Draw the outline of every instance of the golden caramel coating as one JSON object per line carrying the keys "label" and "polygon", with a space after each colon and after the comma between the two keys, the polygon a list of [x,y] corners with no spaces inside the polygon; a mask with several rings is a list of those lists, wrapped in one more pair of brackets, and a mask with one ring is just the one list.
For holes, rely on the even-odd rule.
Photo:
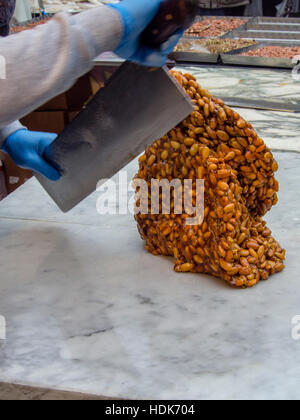
{"label": "golden caramel coating", "polygon": [[[204,179],[204,223],[191,226],[186,223],[186,219],[192,215],[185,212],[179,215],[174,208],[174,191],[171,203],[171,214],[137,214],[136,219],[141,236],[146,242],[146,249],[156,255],[175,256],[175,271],[182,272],[207,273],[223,279],[231,285],[237,287],[251,287],[275,273],[283,270],[284,266],[285,252],[273,237],[262,218],[277,202],[278,183],[274,176],[278,166],[271,152],[249,123],[218,99],[211,96],[209,92],[201,87],[192,75],[171,72],[191,98],[195,106],[194,112],[184,121],[165,136],[154,143],[139,160],[139,171],[136,177],[147,181],[150,195],[151,179],[169,179],[191,180]],[[192,204],[196,205],[195,194],[193,193]]]}

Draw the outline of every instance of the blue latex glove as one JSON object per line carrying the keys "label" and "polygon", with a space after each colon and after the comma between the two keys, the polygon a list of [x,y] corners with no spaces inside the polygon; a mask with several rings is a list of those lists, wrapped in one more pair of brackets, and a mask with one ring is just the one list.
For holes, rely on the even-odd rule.
{"label": "blue latex glove", "polygon": [[119,46],[114,52],[127,60],[136,62],[140,64],[152,67],[161,67],[166,63],[168,56],[176,46],[184,31],[179,31],[175,34],[165,43],[158,49],[153,49],[141,45],[140,40],[140,36],[144,30],[151,22],[156,15],[159,9],[162,0],[124,0],[117,4],[109,4],[109,6],[115,8],[120,14],[122,18],[124,27],[123,37]]}
{"label": "blue latex glove", "polygon": [[46,148],[56,139],[57,135],[51,133],[33,132],[25,129],[22,129],[15,132],[8,137],[2,146],[2,150],[6,153],[9,154],[13,161],[20,167],[38,172],[47,178],[53,181],[57,181],[60,177],[59,172],[46,161],[43,157]]}

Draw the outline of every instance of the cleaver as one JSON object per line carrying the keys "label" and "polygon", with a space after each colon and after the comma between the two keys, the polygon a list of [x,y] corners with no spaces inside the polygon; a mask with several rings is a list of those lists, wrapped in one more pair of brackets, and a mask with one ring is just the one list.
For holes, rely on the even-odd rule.
{"label": "cleaver", "polygon": [[163,136],[193,112],[194,107],[190,99],[183,89],[169,73],[167,68],[150,68],[126,61],[114,74],[105,87],[98,92],[85,108],[65,129],[45,152],[45,157],[47,161],[58,169],[62,176],[58,182],[49,181],[40,174],[35,175],[43,187],[63,212],[68,212],[88,196],[95,191],[99,181],[106,180],[110,178],[140,154],[156,140]]}

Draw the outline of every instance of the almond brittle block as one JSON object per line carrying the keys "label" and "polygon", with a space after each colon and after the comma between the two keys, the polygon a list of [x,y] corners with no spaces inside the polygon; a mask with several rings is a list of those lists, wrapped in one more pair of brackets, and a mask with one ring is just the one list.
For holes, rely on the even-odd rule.
{"label": "almond brittle block", "polygon": [[[139,171],[136,177],[148,182],[148,194],[151,200],[151,179],[159,180],[166,179],[170,182],[175,179],[181,180],[190,179],[196,185],[197,179],[204,179],[204,204],[203,209],[204,219],[201,224],[189,225],[185,221],[192,215],[185,212],[179,214],[174,208],[174,190],[172,198],[170,214],[135,214],[141,236],[146,242],[146,249],[155,255],[174,256],[176,272],[206,273],[221,278],[234,287],[252,287],[262,280],[266,280],[271,275],[284,269],[285,252],[274,238],[262,218],[277,202],[278,183],[274,176],[278,166],[271,152],[249,123],[244,120],[241,116],[200,86],[192,75],[171,72],[186,91],[195,105],[195,110],[189,117],[165,136],[154,143],[139,160]],[[192,204],[196,207],[196,198],[193,192]]]}

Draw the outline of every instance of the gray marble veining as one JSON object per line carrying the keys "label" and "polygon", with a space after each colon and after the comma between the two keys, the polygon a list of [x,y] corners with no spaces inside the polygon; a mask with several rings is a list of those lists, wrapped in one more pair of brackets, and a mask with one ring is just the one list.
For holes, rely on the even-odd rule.
{"label": "gray marble veining", "polygon": [[291,70],[258,69],[243,67],[202,66],[192,67],[181,67],[179,66],[175,69],[185,72],[192,72],[203,86],[211,91],[215,96],[234,97],[239,97],[251,99],[265,99],[282,102],[287,102],[296,104],[300,104],[300,81],[293,79]]}
{"label": "gray marble veining", "polygon": [[272,111],[265,111],[249,109],[239,109],[235,108],[245,119],[251,123],[258,133],[264,140],[267,145],[273,150],[295,151],[300,152],[300,122],[299,113],[276,112]]}

